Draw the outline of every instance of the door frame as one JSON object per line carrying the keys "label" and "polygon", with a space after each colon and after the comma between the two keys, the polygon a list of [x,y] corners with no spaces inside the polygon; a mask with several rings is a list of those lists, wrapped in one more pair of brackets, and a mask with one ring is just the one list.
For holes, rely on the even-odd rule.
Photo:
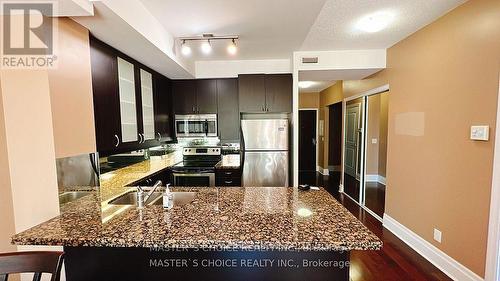
{"label": "door frame", "polygon": [[[362,119],[363,125],[361,136],[362,141],[361,146],[362,159],[361,157],[362,165],[361,164],[362,170],[360,174],[360,202],[357,201],[344,192],[344,188],[345,158],[345,154],[346,153],[342,153],[341,174],[341,182],[339,186],[339,192],[346,196],[352,200],[366,211],[373,216],[378,220],[382,222],[382,218],[381,218],[376,214],[364,205],[364,192],[365,180],[366,160],[365,162],[366,154],[365,148],[366,140],[366,120],[367,114],[366,97],[373,95],[379,94],[390,90],[390,84],[387,84],[380,86],[350,97],[344,98],[342,103],[344,116],[346,112],[347,102],[360,98],[365,98],[365,104],[363,110],[365,111]],[[344,119],[342,131],[342,151],[344,152],[345,146],[345,140],[346,118],[342,118]]]}
{"label": "door frame", "polygon": [[492,185],[491,193],[490,214],[488,232],[486,265],[485,280],[498,280],[500,277],[500,76],[499,79],[499,88],[497,112],[496,129],[495,137],[494,154]]}
{"label": "door frame", "polygon": [[[319,133],[319,109],[317,108],[299,108],[299,111],[305,111],[307,110],[316,111],[316,148],[315,146],[316,154],[316,161],[315,170],[323,175],[323,171],[320,171],[318,163],[319,163],[318,152]],[[298,152],[300,149],[300,147],[298,147]],[[300,140],[300,135],[299,138]]]}

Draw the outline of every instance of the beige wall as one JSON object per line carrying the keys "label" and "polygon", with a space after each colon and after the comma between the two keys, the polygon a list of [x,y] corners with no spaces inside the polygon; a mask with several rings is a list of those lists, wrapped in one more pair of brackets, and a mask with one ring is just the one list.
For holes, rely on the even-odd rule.
{"label": "beige wall", "polygon": [[64,157],[82,154],[96,151],[91,74],[89,36],[88,30],[68,18],[62,18],[58,20],[58,48],[60,51],[58,54],[58,67],[53,70],[49,70],[50,93],[53,123],[56,158]]}
{"label": "beige wall", "polygon": [[48,75],[46,70],[1,70],[3,106],[7,141],[7,149],[15,222],[15,231],[19,232],[44,221],[58,214],[59,210],[58,202],[53,138],[52,121],[49,92]]}
{"label": "beige wall", "polygon": [[385,85],[389,83],[387,74],[389,70],[382,70],[362,80],[352,80],[343,82],[343,95],[345,98],[353,96],[381,86]]}
{"label": "beige wall", "polygon": [[[344,83],[344,95],[349,96],[389,83],[389,114],[386,213],[479,275],[484,277],[486,247],[494,142],[493,137],[487,142],[478,142],[469,140],[470,125],[490,125],[490,136],[494,137],[500,58],[500,0],[474,0],[466,3],[392,47],[388,51],[388,68],[362,81],[348,81]],[[442,230],[442,244],[433,240],[433,228]]]}
{"label": "beige wall", "polygon": [[319,96],[319,92],[316,92],[312,93],[299,93],[299,107],[300,109],[307,108],[319,108],[319,100],[320,102]]}
{"label": "beige wall", "polygon": [[[8,159],[6,138],[2,99],[0,98],[0,175],[0,227],[0,252],[15,251],[15,246],[10,245],[10,238],[15,231],[14,218],[14,214],[10,181],[10,177]],[[0,80],[0,96],[1,98],[1,78]]]}
{"label": "beige wall", "polygon": [[[388,91],[380,94],[374,95],[368,97],[367,135],[366,154],[366,173],[369,175],[375,175],[386,176],[387,146],[388,112]],[[375,139],[376,143],[371,142]]]}
{"label": "beige wall", "polygon": [[[379,150],[380,128],[380,111],[381,105],[380,100],[380,95],[376,95],[368,97],[367,127],[366,160],[366,175],[379,175]],[[377,142],[375,143],[371,142],[374,138]]]}
{"label": "beige wall", "polygon": [[329,115],[329,110],[328,106],[343,101],[343,82],[338,80],[335,84],[324,90],[320,92],[320,108],[319,119],[324,121],[324,137],[319,137],[318,146],[318,163],[322,168],[327,169],[328,167],[328,149]]}
{"label": "beige wall", "polygon": [[381,176],[386,177],[387,155],[387,150],[388,128],[388,114],[389,98],[390,92],[384,92],[386,93],[379,94],[380,98],[380,112],[379,135],[379,150],[378,152],[379,156],[378,158],[379,162],[378,169],[378,174]]}
{"label": "beige wall", "polygon": [[[95,138],[94,134],[88,32],[68,19],[60,19],[59,26],[58,70],[0,70],[0,156],[0,186],[2,194],[0,201],[1,224],[0,237],[0,251],[15,250],[15,246],[10,246],[10,236],[55,216],[59,213],[58,194],[56,178],[55,158],[88,152],[95,150]],[[23,250],[31,249],[28,247],[18,247]]]}

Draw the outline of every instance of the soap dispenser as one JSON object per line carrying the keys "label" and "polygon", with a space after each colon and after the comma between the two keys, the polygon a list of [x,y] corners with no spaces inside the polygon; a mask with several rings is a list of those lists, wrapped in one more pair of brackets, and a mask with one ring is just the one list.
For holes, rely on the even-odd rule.
{"label": "soap dispenser", "polygon": [[170,189],[170,184],[167,184],[165,190],[163,194],[163,208],[166,209],[172,209],[173,207],[173,194]]}

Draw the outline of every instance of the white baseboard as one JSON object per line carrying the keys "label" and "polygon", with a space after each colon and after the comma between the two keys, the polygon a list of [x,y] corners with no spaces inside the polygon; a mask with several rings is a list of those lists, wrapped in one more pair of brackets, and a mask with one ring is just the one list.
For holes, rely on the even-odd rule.
{"label": "white baseboard", "polygon": [[369,182],[376,182],[380,183],[384,185],[386,185],[386,178],[380,175],[366,175],[365,178],[366,181]]}
{"label": "white baseboard", "polygon": [[339,172],[341,171],[341,167],[340,165],[337,165],[333,166],[328,166],[328,169],[333,172]]}
{"label": "white baseboard", "polygon": [[322,167],[318,166],[317,167],[317,171],[323,175],[325,176],[329,175],[329,170],[327,169],[323,169]]}
{"label": "white baseboard", "polygon": [[433,245],[410,230],[388,215],[384,213],[383,222],[383,226],[390,231],[414,250],[451,278],[454,280],[467,281],[483,281],[485,280],[461,264]]}

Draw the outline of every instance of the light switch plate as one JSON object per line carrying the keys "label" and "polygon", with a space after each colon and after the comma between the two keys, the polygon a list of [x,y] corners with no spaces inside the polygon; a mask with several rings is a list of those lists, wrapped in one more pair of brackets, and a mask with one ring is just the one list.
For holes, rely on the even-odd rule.
{"label": "light switch plate", "polygon": [[377,144],[378,140],[376,138],[372,138],[371,142],[373,143],[371,144]]}
{"label": "light switch plate", "polygon": [[441,231],[437,230],[439,229],[434,229],[434,234],[433,236],[434,240],[440,243],[441,243],[441,239],[442,235]]}
{"label": "light switch plate", "polygon": [[488,141],[489,139],[489,126],[471,126],[470,137],[471,140]]}

